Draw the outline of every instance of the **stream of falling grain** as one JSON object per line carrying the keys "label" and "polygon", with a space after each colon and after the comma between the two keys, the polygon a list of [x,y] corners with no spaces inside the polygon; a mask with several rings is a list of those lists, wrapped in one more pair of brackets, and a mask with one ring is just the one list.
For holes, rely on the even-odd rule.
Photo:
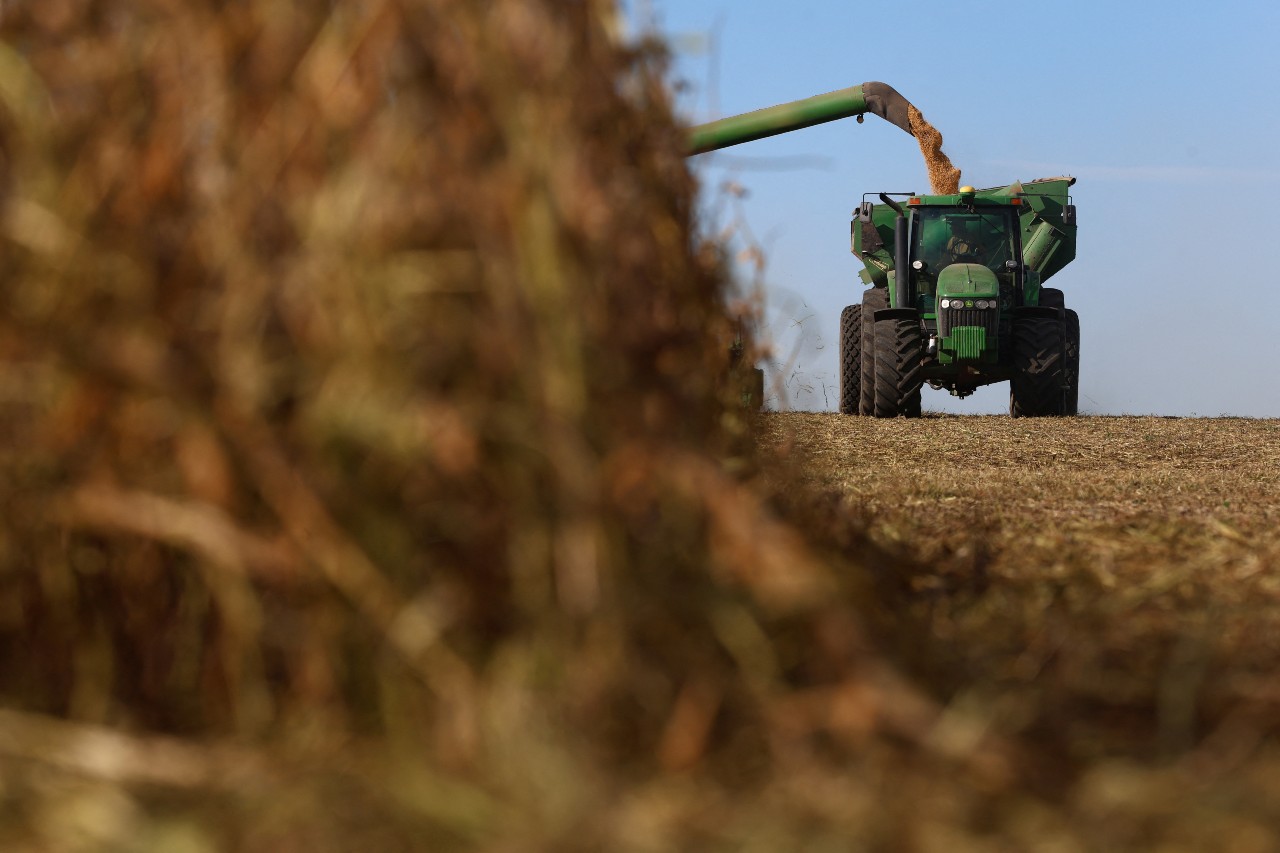
{"label": "stream of falling grain", "polygon": [[908,105],[909,121],[912,133],[916,137],[925,160],[932,192],[939,195],[957,193],[961,172],[941,150],[943,141],[942,134],[928,122],[914,105]]}

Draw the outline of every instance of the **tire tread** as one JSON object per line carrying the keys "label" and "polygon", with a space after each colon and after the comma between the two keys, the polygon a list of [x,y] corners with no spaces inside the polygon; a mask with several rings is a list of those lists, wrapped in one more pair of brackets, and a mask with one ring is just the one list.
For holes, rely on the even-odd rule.
{"label": "tire tread", "polygon": [[919,417],[921,413],[921,365],[923,354],[923,342],[918,321],[907,319],[894,319],[875,322],[875,417]]}
{"label": "tire tread", "polygon": [[864,291],[862,299],[861,366],[861,381],[859,414],[870,416],[875,413],[875,356],[874,333],[874,312],[889,306],[887,289],[872,287]]}
{"label": "tire tread", "polygon": [[1011,380],[1010,397],[1010,414],[1014,417],[1062,416],[1065,412],[1066,396],[1063,384],[1065,354],[1064,341],[1064,322],[1054,318],[1033,317],[1015,320],[1013,327],[1013,356],[1015,373]]}
{"label": "tire tread", "polygon": [[839,413],[858,415],[861,403],[862,363],[861,339],[862,335],[862,304],[846,306],[841,313],[839,345],[840,363]]}

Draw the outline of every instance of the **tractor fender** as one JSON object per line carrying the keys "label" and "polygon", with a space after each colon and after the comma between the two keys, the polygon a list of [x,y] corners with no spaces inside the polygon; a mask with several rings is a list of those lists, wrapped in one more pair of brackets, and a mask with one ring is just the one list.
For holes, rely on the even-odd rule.
{"label": "tractor fender", "polygon": [[1017,306],[1012,309],[1013,319],[1024,319],[1036,318],[1059,319],[1062,317],[1062,309],[1048,306]]}
{"label": "tractor fender", "polygon": [[877,322],[884,320],[914,320],[919,318],[919,310],[912,308],[886,308],[875,311],[873,315],[873,320]]}

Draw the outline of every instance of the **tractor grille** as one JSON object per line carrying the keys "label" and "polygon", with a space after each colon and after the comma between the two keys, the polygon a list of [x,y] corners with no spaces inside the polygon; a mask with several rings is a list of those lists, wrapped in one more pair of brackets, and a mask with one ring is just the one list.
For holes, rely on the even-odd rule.
{"label": "tractor grille", "polygon": [[985,330],[990,340],[995,340],[998,330],[999,311],[995,309],[957,308],[949,308],[940,310],[938,336],[945,337],[951,335],[951,330],[960,327],[979,327]]}

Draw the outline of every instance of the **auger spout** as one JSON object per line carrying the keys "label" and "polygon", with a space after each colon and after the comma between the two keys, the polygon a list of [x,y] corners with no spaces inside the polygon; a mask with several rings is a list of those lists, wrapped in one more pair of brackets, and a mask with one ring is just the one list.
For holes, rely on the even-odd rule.
{"label": "auger spout", "polygon": [[909,102],[891,86],[880,82],[868,82],[860,85],[699,125],[690,130],[688,155],[695,155],[840,119],[872,113],[913,135],[908,112]]}

